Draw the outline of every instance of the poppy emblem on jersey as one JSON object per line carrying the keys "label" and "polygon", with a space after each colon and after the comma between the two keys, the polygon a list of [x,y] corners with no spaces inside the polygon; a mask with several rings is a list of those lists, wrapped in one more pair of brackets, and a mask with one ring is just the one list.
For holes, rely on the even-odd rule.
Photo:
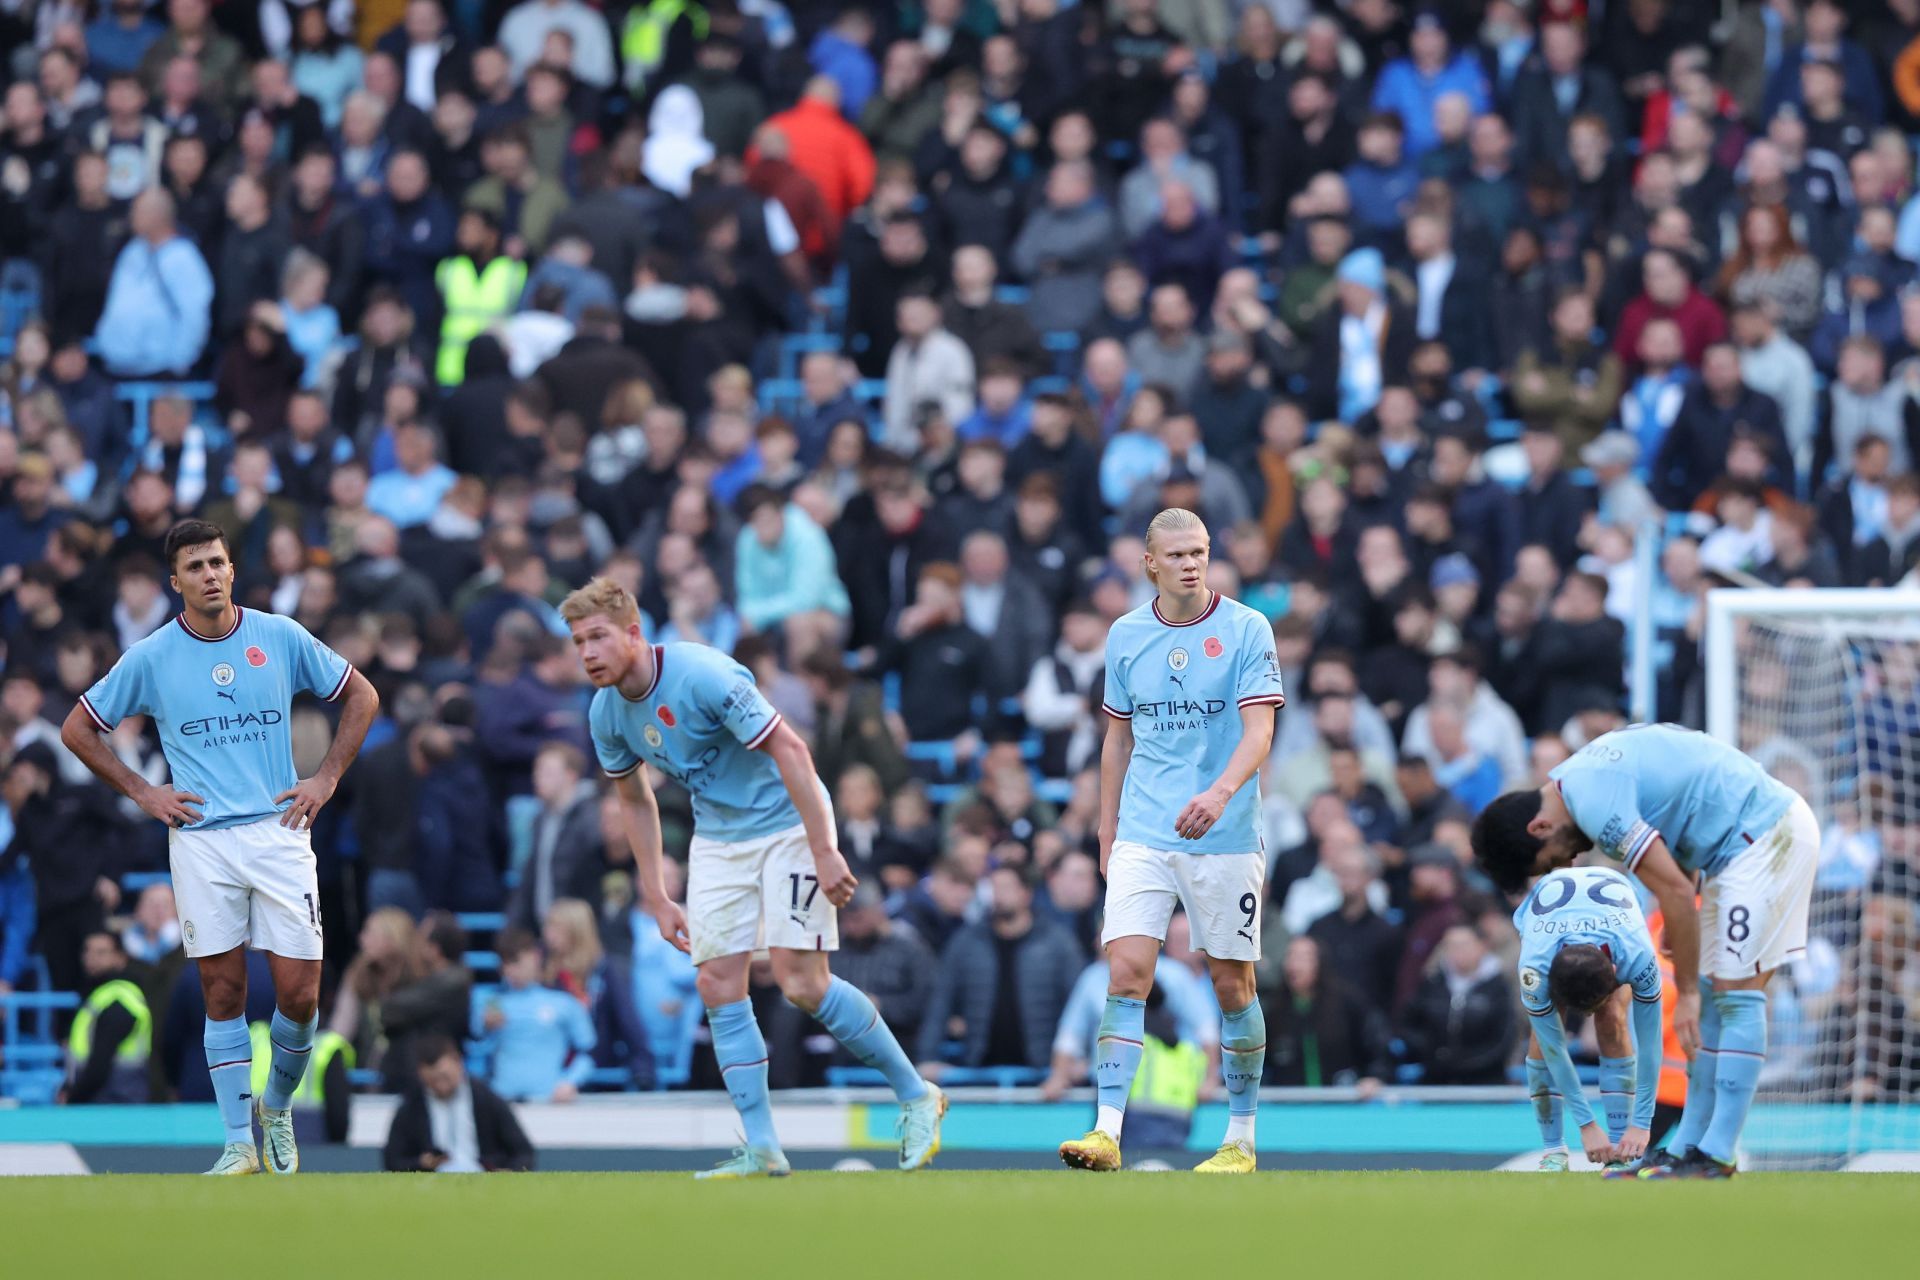
{"label": "poppy emblem on jersey", "polygon": [[677,720],[670,708],[664,705],[657,708],[657,715],[662,724],[669,728],[677,727]]}
{"label": "poppy emblem on jersey", "polygon": [[265,666],[268,661],[267,654],[257,646],[251,646],[245,651],[248,664],[256,668]]}
{"label": "poppy emblem on jersey", "polygon": [[236,678],[235,669],[228,663],[222,662],[217,664],[212,668],[211,675],[212,680],[217,686],[224,687],[233,684]]}
{"label": "poppy emblem on jersey", "polygon": [[1187,650],[1176,647],[1169,652],[1167,659],[1169,667],[1176,672],[1185,670],[1189,664],[1190,657]]}
{"label": "poppy emblem on jersey", "polygon": [[656,750],[662,747],[663,737],[658,728],[651,724],[646,724],[643,729],[643,736],[648,745]]}
{"label": "poppy emblem on jersey", "polygon": [[1203,650],[1208,658],[1219,658],[1225,650],[1221,641],[1216,637],[1208,637],[1203,644]]}

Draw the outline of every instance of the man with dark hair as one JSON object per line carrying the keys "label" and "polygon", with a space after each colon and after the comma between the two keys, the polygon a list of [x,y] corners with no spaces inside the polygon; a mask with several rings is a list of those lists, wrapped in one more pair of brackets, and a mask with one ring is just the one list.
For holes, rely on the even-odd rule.
{"label": "man with dark hair", "polygon": [[420,1038],[416,1084],[406,1091],[389,1132],[382,1162],[388,1172],[426,1172],[528,1171],[534,1167],[534,1151],[509,1106],[483,1082],[468,1077],[458,1046],[451,1037],[435,1033]]}
{"label": "man with dark hair", "polygon": [[87,934],[81,956],[90,988],[73,1022],[69,1037],[70,1084],[62,1091],[62,1101],[71,1104],[96,1103],[144,1103],[149,1100],[148,1065],[153,1039],[152,1015],[144,992],[128,975],[129,958],[119,935],[104,927]]}
{"label": "man with dark hair", "polygon": [[[1662,1061],[1661,970],[1650,932],[1627,878],[1608,867],[1553,872],[1540,880],[1512,916],[1521,941],[1517,978],[1532,1030],[1526,1068],[1529,1092],[1546,1148],[1540,1166],[1543,1171],[1564,1171],[1568,1164],[1562,1122],[1562,1105],[1573,1112],[1588,1158],[1608,1165],[1608,1176],[1629,1176],[1647,1149]],[[1561,1013],[1593,1016],[1601,1053],[1599,1082],[1605,1121],[1604,1133],[1591,1115],[1568,1053]],[[1632,1029],[1629,1037],[1627,1007],[1632,1006]]]}
{"label": "man with dark hair", "polygon": [[[1736,748],[1700,733],[1663,725],[1639,725],[1601,735],[1552,771],[1541,789],[1510,792],[1489,805],[1472,830],[1474,854],[1494,882],[1509,894],[1593,848],[1635,874],[1659,902],[1678,987],[1673,1029],[1683,1048],[1694,1052],[1685,1112],[1670,1144],[1673,1161],[1645,1172],[1654,1177],[1724,1178],[1733,1175],[1736,1144],[1767,1056],[1767,984],[1774,970],[1805,947],[1809,909],[1821,848],[1819,825],[1806,801]],[[1696,908],[1695,877],[1704,882]]]}
{"label": "man with dark hair", "polygon": [[[62,728],[61,741],[97,776],[168,827],[173,875],[186,953],[198,961],[206,1003],[205,1049],[226,1134],[226,1148],[212,1172],[229,1176],[258,1173],[263,1165],[252,1135],[256,1114],[263,1126],[267,1166],[284,1175],[298,1171],[290,1102],[305,1070],[317,1019],[322,937],[312,825],[361,745],[380,700],[365,678],[293,620],[233,604],[234,563],[222,529],[206,521],[186,519],[169,530],[164,549],[172,587],[186,605],[176,621],[135,646],[81,697]],[[278,1000],[267,1086],[257,1103],[252,1096],[251,1041],[245,1017],[247,947],[268,951]],[[302,781],[295,770],[290,729],[292,695],[303,690],[345,704],[331,747],[315,775]],[[119,758],[107,734],[133,714],[150,716],[159,730],[172,784],[153,785]]]}

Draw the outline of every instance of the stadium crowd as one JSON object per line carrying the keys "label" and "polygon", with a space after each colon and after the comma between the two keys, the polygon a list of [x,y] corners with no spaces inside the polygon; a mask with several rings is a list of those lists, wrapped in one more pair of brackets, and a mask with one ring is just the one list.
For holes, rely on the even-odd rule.
{"label": "stadium crowd", "polygon": [[[1627,623],[1642,590],[1656,625],[1659,718],[1699,723],[1702,595],[1712,581],[1892,585],[1920,564],[1919,3],[1670,0],[1308,4],[1307,0],[917,0],[866,6],[778,0],[461,1],[9,0],[0,145],[0,296],[10,340],[1,380],[0,984],[86,991],[134,972],[147,990],[155,1096],[208,1097],[197,1002],[164,884],[122,898],[123,879],[165,869],[165,834],[101,790],[60,744],[56,725],[117,656],[175,612],[158,551],[172,521],[198,513],[228,531],[243,605],[293,615],[374,681],[383,714],[317,830],[329,958],[323,1025],[394,1087],[411,1081],[413,1045],[453,1036],[503,1097],[566,1098],[612,1073],[635,1086],[711,1081],[690,971],[635,904],[623,836],[585,735],[587,689],[554,604],[595,573],[634,591],[651,637],[729,650],[812,745],[861,888],[834,961],[928,1064],[1026,1067],[1052,1091],[1082,1081],[1101,998],[1095,784],[1106,625],[1150,598],[1140,533],[1161,507],[1193,508],[1213,530],[1212,585],[1269,615],[1289,697],[1266,773],[1268,1082],[1503,1082],[1520,1043],[1507,906],[1468,865],[1471,815],[1624,718]],[[1890,983],[1843,996],[1902,1026],[1917,842],[1889,833],[1853,892],[1874,898]],[[1212,997],[1178,920],[1163,960],[1156,1036],[1209,1045]],[[821,1080],[830,1053],[767,979],[755,986],[777,1086]],[[155,781],[165,770],[151,731],[130,720],[113,734],[120,758]],[[303,775],[326,749],[326,708],[303,706],[293,732]],[[669,850],[684,857],[691,812],[665,793]],[[69,1085],[72,1101],[111,1093],[106,1066]],[[503,913],[491,938],[469,938],[459,914]]]}

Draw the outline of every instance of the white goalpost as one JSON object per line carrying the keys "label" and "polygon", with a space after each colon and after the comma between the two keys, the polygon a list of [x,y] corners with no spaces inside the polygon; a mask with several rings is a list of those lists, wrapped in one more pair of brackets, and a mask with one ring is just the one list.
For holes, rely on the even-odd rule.
{"label": "white goalpost", "polygon": [[1807,799],[1822,824],[1823,848],[1806,953],[1775,979],[1770,990],[1769,1062],[1744,1139],[1744,1157],[1753,1168],[1920,1168],[1920,590],[1720,589],[1708,595],[1704,641],[1707,732],[1746,751]]}

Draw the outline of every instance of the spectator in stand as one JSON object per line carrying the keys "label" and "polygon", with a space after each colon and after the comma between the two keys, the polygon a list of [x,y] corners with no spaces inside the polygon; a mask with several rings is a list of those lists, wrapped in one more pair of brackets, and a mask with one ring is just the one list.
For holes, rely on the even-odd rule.
{"label": "spectator in stand", "polygon": [[1070,934],[1062,926],[1035,918],[1033,881],[1025,868],[1001,865],[991,873],[991,921],[963,928],[945,948],[920,1030],[919,1053],[922,1073],[937,1079],[948,1066],[1020,1066],[1042,1071],[1050,1064],[1052,1041],[1083,959]]}
{"label": "spectator in stand", "polygon": [[594,900],[599,897],[601,878],[608,868],[599,823],[599,804],[593,783],[585,776],[586,760],[579,750],[567,742],[551,742],[541,748],[534,758],[532,774],[533,796],[540,806],[533,819],[527,861],[520,866],[521,877],[509,901],[509,921],[522,929],[533,930],[546,920],[554,902],[564,899]]}
{"label": "spectator in stand", "polygon": [[877,660],[880,670],[900,672],[900,712],[911,741],[954,739],[967,733],[974,722],[972,699],[986,692],[987,646],[977,631],[966,625],[963,598],[965,579],[960,569],[949,562],[925,565],[918,576],[915,603],[900,612],[892,634]]}
{"label": "spectator in stand", "polygon": [[1636,440],[1641,458],[1650,462],[1661,454],[1666,438],[1687,400],[1694,381],[1692,370],[1684,363],[1684,338],[1677,323],[1659,318],[1644,327],[1637,347],[1638,373],[1619,402],[1618,426]]}
{"label": "spectator in stand", "polygon": [[803,655],[837,644],[850,608],[846,592],[837,573],[832,545],[824,532],[800,507],[783,503],[774,490],[756,484],[742,494],[739,505],[743,523],[735,553],[737,597],[742,620],[755,631],[782,630],[789,653]]}
{"label": "spectator in stand", "polygon": [[1771,398],[1750,389],[1744,382],[1739,350],[1730,342],[1719,342],[1708,348],[1702,363],[1700,382],[1690,388],[1650,467],[1654,498],[1670,509],[1685,510],[1692,505],[1720,474],[1730,445],[1738,436],[1754,439],[1766,451],[1770,466],[1783,475],[1792,476],[1789,445],[1781,424],[1778,406]]}
{"label": "spectator in stand", "polygon": [[511,1109],[485,1082],[469,1076],[454,1038],[437,1034],[422,1039],[417,1078],[407,1084],[383,1151],[383,1167],[390,1172],[439,1172],[528,1171],[534,1167],[534,1150]]}
{"label": "spectator in stand", "polygon": [[449,911],[427,912],[415,934],[410,979],[390,992],[377,1011],[388,1049],[382,1063],[383,1086],[390,1092],[398,1092],[414,1069],[417,1044],[435,1034],[464,1038],[469,1034],[471,974],[463,967],[468,935]]}
{"label": "spectator in stand", "polygon": [[[872,194],[875,178],[875,164],[872,150],[863,136],[842,117],[842,90],[830,76],[817,75],[808,80],[799,100],[791,109],[768,118],[767,125],[779,129],[789,142],[791,163],[811,180],[824,198],[836,222],[842,222]],[[750,165],[756,157],[750,149],[746,158]]]}
{"label": "spectator in stand", "polygon": [[1788,458],[1796,474],[1804,477],[1810,473],[1816,416],[1816,381],[1812,361],[1800,345],[1781,331],[1769,309],[1763,305],[1735,306],[1731,316],[1731,333],[1740,353],[1742,380],[1751,391],[1772,398],[1778,407],[1788,450]]}
{"label": "spectator in stand", "polygon": [[1641,369],[1648,361],[1641,349],[1641,335],[1653,322],[1663,319],[1672,321],[1678,329],[1680,343],[1679,362],[1697,368],[1707,347],[1726,338],[1725,316],[1716,304],[1696,288],[1686,263],[1672,250],[1656,249],[1644,256],[1642,272],[1644,291],[1628,303],[1620,318],[1614,345],[1615,353],[1628,365]]}
{"label": "spectator in stand", "polygon": [[1469,51],[1454,52],[1441,14],[1431,9],[1423,9],[1414,16],[1406,57],[1396,59],[1382,68],[1371,99],[1374,111],[1396,113],[1406,126],[1408,151],[1416,159],[1438,143],[1434,127],[1435,104],[1440,97],[1454,93],[1465,95],[1475,115],[1492,110],[1491,94],[1479,60]]}
{"label": "spectator in stand", "polygon": [[1812,450],[1811,477],[1816,483],[1826,481],[1833,462],[1853,452],[1858,441],[1866,435],[1878,436],[1888,443],[1890,468],[1895,472],[1907,472],[1920,454],[1914,439],[1920,420],[1911,423],[1904,409],[1910,393],[1907,384],[1887,381],[1884,348],[1877,340],[1864,335],[1848,339],[1840,348],[1837,375],[1829,385]]}
{"label": "spectator in stand", "polygon": [[1421,982],[1397,1022],[1407,1061],[1421,1068],[1423,1084],[1503,1084],[1517,1029],[1514,997],[1498,957],[1490,950],[1470,923],[1463,921],[1448,928],[1438,949],[1439,965]]}
{"label": "spectator in stand", "polygon": [[471,1034],[475,1043],[475,1057],[490,1086],[507,1098],[567,1103],[577,1099],[579,1088],[593,1068],[594,1029],[586,1008],[571,996],[540,984],[544,959],[538,942],[524,930],[508,929],[495,945],[501,961],[501,987],[475,992]]}
{"label": "spectator in stand", "polygon": [[940,304],[925,293],[904,295],[897,305],[896,324],[899,337],[887,362],[887,387],[883,409],[884,437],[889,446],[910,453],[915,450],[921,424],[928,413],[939,413],[950,426],[969,418],[974,406],[975,366],[966,345],[943,327]]}
{"label": "spectator in stand", "polygon": [[[95,337],[109,372],[122,377],[184,376],[200,361],[207,348],[215,283],[200,252],[177,232],[174,201],[162,191],[146,190],[133,201],[130,219],[134,237],[117,256]],[[176,4],[201,4],[203,0],[176,0]]]}
{"label": "spectator in stand", "polygon": [[1804,339],[1820,316],[1823,275],[1819,264],[1794,238],[1787,208],[1776,205],[1754,205],[1741,217],[1739,247],[1719,273],[1716,291],[1731,307],[1756,306],[1764,309],[1792,336]]}
{"label": "spectator in stand", "polygon": [[1281,984],[1261,995],[1268,1026],[1268,1047],[1263,1083],[1284,1087],[1353,1086],[1360,1101],[1376,1095],[1387,1065],[1383,1018],[1357,995],[1314,935],[1291,938],[1283,955]]}
{"label": "spectator in stand", "polygon": [[1118,249],[1120,229],[1113,211],[1097,190],[1092,166],[1083,160],[1056,162],[1046,178],[1043,203],[1030,213],[1010,247],[1008,261],[1015,272],[1029,282],[1033,291],[1028,310],[1035,327],[1045,331],[1082,331],[1099,314],[1100,275]]}

